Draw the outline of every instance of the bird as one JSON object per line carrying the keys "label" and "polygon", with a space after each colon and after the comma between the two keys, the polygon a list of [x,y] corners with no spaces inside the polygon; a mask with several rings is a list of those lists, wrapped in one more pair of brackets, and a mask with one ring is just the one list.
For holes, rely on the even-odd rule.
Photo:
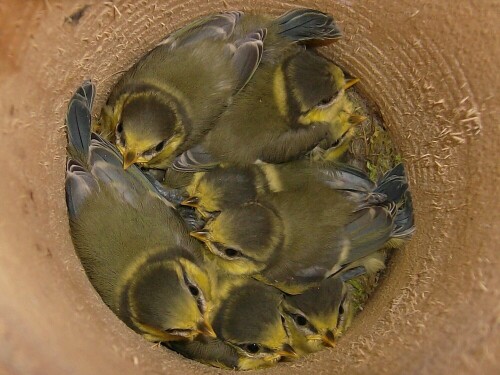
{"label": "bird", "polygon": [[331,16],[315,10],[301,9],[290,11],[277,18],[232,11],[210,15],[195,21],[170,35],[126,72],[112,91],[94,127],[95,131],[114,143],[124,156],[124,169],[135,163],[150,168],[165,169],[171,165],[173,159],[199,142],[212,127],[220,115],[253,77],[261,62],[271,63],[286,50],[311,40],[321,41],[338,39],[341,34]]}
{"label": "bird", "polygon": [[104,302],[124,323],[147,339],[154,342],[164,342],[176,340],[190,340],[200,335],[216,337],[207,317],[211,309],[211,286],[200,253],[199,244],[190,237],[188,228],[172,204],[159,193],[149,179],[134,165],[124,171],[122,156],[113,145],[95,133],[91,133],[91,113],[95,87],[90,81],[86,81],[76,91],[69,104],[66,120],[68,139],[65,187],[71,237],[77,254],[90,281]]}
{"label": "bird", "polygon": [[239,278],[229,277],[221,274],[226,286],[222,288],[226,290],[222,297],[217,300],[217,308],[211,313],[211,323],[219,339],[235,349],[238,356],[238,369],[245,370],[254,369],[271,366],[283,358],[292,359],[298,356],[291,344],[283,323],[280,307],[283,300],[283,294],[277,289],[250,278]]}
{"label": "bird", "polygon": [[[217,338],[211,338],[201,335],[190,341],[172,341],[165,343],[165,346],[177,352],[187,358],[209,365],[220,368],[232,370],[241,369],[239,362],[241,357],[235,347],[232,346]],[[257,363],[254,367],[258,367]]]}
{"label": "bird", "polygon": [[[321,144],[328,150],[351,137],[351,130],[359,121],[360,117],[356,112],[354,105],[345,94],[346,90],[360,80],[344,74],[342,69],[313,49],[306,49],[295,46],[272,64],[263,60],[249,83],[238,93],[201,142],[176,158],[172,165],[172,169],[183,172],[197,172],[210,169],[219,165],[236,165],[243,166],[256,163],[283,163],[303,157]],[[264,56],[266,51],[264,41]]]}
{"label": "bird", "polygon": [[[208,220],[201,230],[191,232],[192,236],[204,242],[206,251],[214,255],[220,267],[230,274],[251,276],[288,294],[299,294],[311,287],[319,285],[323,280],[354,267],[372,265],[372,254],[385,247],[402,245],[410,238],[414,230],[413,210],[403,167],[401,163],[388,172],[373,191],[362,192],[363,185],[371,185],[358,175],[352,173],[338,181],[331,182],[335,189],[324,182],[311,183],[299,189],[259,194],[256,200],[241,205],[225,208]],[[351,191],[345,181],[353,185],[359,184],[359,191]]]}
{"label": "bird", "polygon": [[[348,276],[348,272],[341,275],[325,279],[317,287],[313,287],[298,295],[285,295],[282,308],[286,328],[291,340],[291,343],[298,354],[302,356],[306,354],[316,352],[328,347],[334,347],[338,338],[343,334],[350,324],[354,312],[351,302],[352,296],[345,282],[366,272],[357,270],[353,275]],[[383,258],[379,260],[383,263]]]}
{"label": "bird", "polygon": [[284,325],[283,313],[281,307],[283,300],[283,294],[278,290],[250,278],[229,276],[219,272],[214,276],[217,280],[216,307],[211,313],[212,324],[218,338],[209,338],[205,336],[198,336],[195,340],[171,342],[167,343],[168,347],[189,358],[217,367],[229,369],[248,370],[269,367],[284,359],[293,359],[299,356],[290,343],[290,338]]}
{"label": "bird", "polygon": [[[232,206],[236,206],[255,201],[259,195],[274,192],[297,190],[320,183],[354,200],[374,200],[379,199],[379,195],[376,191],[377,187],[364,172],[348,164],[325,160],[315,161],[308,159],[304,159],[286,163],[278,164],[261,163],[244,166],[231,165],[226,167],[220,166],[208,171],[194,173],[185,187],[185,198],[179,204],[197,209],[206,220],[223,209]],[[405,170],[396,172],[402,174]],[[404,180],[404,175],[399,177]]]}

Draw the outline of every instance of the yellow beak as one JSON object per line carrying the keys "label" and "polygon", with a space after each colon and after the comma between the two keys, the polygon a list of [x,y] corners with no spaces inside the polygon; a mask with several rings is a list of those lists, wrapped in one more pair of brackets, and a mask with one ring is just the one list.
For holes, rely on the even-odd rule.
{"label": "yellow beak", "polygon": [[205,231],[192,231],[194,232],[190,232],[190,235],[195,238],[203,242],[205,242],[209,241],[209,232]]}
{"label": "yellow beak", "polygon": [[357,125],[357,124],[361,123],[367,119],[367,117],[365,116],[360,115],[356,114],[351,114],[348,119],[349,123],[353,125]]}
{"label": "yellow beak", "polygon": [[123,160],[123,169],[125,170],[133,164],[138,160],[138,155],[134,152],[129,150],[125,150]]}
{"label": "yellow beak", "polygon": [[182,205],[196,208],[197,206],[198,208],[199,198],[195,196],[192,196],[182,201],[181,204]]}
{"label": "yellow beak", "polygon": [[205,319],[198,324],[197,329],[198,333],[202,335],[214,338],[218,337],[217,336],[213,328],[209,322]]}
{"label": "yellow beak", "polygon": [[324,336],[322,336],[322,340],[324,345],[328,347],[334,347],[336,344],[334,335],[332,331],[331,330],[327,330]]}
{"label": "yellow beak", "polygon": [[299,356],[293,348],[293,347],[288,344],[284,344],[281,350],[276,353],[282,357],[293,358],[298,358]]}
{"label": "yellow beak", "polygon": [[359,82],[361,80],[358,78],[350,78],[348,79],[347,79],[345,84],[344,86],[344,90],[346,90],[353,86],[355,84]]}

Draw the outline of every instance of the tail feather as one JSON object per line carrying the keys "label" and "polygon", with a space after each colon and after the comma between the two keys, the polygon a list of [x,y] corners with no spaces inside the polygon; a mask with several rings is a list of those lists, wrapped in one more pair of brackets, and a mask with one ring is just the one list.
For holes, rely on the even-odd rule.
{"label": "tail feather", "polygon": [[400,163],[392,169],[385,174],[380,180],[374,192],[381,193],[386,195],[388,200],[392,202],[398,203],[403,200],[405,193],[408,188],[408,184],[406,179],[404,167],[402,163]]}
{"label": "tail feather", "polygon": [[91,111],[95,90],[95,86],[90,81],[86,81],[77,91],[69,103],[66,121],[68,136],[68,141],[69,145],[79,152],[86,154],[89,150],[91,133]]}
{"label": "tail feather", "polygon": [[411,238],[415,230],[413,207],[411,195],[409,191],[406,191],[403,205],[399,209],[395,217],[394,224],[394,230],[392,236],[393,238],[397,238],[405,241]]}
{"label": "tail feather", "polygon": [[277,19],[276,22],[279,27],[279,33],[295,41],[300,42],[330,40],[334,40],[339,38],[343,35],[331,15],[312,9],[296,9],[286,13]]}

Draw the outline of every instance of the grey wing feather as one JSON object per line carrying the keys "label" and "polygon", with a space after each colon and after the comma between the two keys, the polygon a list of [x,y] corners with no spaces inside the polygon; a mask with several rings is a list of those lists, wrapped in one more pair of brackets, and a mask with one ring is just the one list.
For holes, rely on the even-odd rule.
{"label": "grey wing feather", "polygon": [[348,270],[344,272],[340,275],[340,279],[345,282],[353,279],[365,274],[366,270],[364,266],[359,266]]}
{"label": "grey wing feather", "polygon": [[411,195],[409,191],[406,191],[403,205],[399,208],[396,214],[394,221],[395,225],[392,237],[404,240],[409,240],[413,234],[415,230],[413,207]]}
{"label": "grey wing feather", "polygon": [[218,40],[224,40],[229,38],[233,33],[235,26],[243,15],[243,13],[238,11],[232,11],[213,15],[200,19],[173,33],[158,45],[167,45],[171,49],[173,49],[202,41],[207,39]]}
{"label": "grey wing feather", "polygon": [[86,101],[89,108],[90,109],[92,108],[94,100],[95,94],[95,85],[90,81],[92,80],[88,80],[83,82],[81,86],[77,89],[76,93],[83,97]]}
{"label": "grey wing feather", "polygon": [[355,213],[352,221],[344,227],[344,235],[350,242],[350,249],[347,258],[343,260],[343,265],[347,265],[368,255],[382,248],[391,237],[394,226],[393,218],[394,216],[393,212],[384,207],[377,206],[360,210]]}
{"label": "grey wing feather", "polygon": [[311,9],[296,9],[286,13],[277,19],[276,22],[278,25],[280,34],[298,42],[306,42],[312,40],[334,40],[339,38],[343,35],[331,16],[325,13]]}
{"label": "grey wing feather", "polygon": [[370,193],[375,189],[375,185],[364,172],[356,168],[346,164],[335,163],[331,164],[330,163],[318,168],[321,180],[330,187],[336,190],[346,190]]}
{"label": "grey wing feather", "polygon": [[70,101],[66,117],[66,122],[68,137],[68,141],[69,145],[79,152],[84,154],[88,151],[90,142],[91,122],[91,109],[88,105],[87,98],[76,92]]}
{"label": "grey wing feather", "polygon": [[202,145],[197,145],[192,148],[186,151],[177,157],[173,162],[171,168],[176,171],[190,173],[205,171],[212,169],[219,165],[219,161],[214,158],[211,154],[206,151]]}
{"label": "grey wing feather", "polygon": [[234,45],[235,49],[232,59],[233,64],[238,75],[238,84],[235,91],[241,90],[250,80],[260,63],[262,58],[264,47],[264,40],[267,34],[267,29],[260,29],[248,35],[243,38],[235,41]]}
{"label": "grey wing feather", "polygon": [[84,167],[76,161],[72,159],[69,159],[67,165],[65,186],[66,196],[66,201],[70,217],[75,217],[78,213],[81,206],[91,194],[99,190],[99,186],[96,180],[90,173],[86,171]]}
{"label": "grey wing feather", "polygon": [[404,167],[402,163],[400,163],[392,169],[385,174],[380,180],[375,191],[376,192],[385,194],[390,202],[399,202],[403,199],[404,195],[408,188],[408,184],[406,179]]}

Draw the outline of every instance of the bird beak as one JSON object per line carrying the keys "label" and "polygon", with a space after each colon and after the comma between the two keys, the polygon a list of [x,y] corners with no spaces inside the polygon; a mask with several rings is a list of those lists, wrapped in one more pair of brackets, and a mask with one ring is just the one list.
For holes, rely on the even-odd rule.
{"label": "bird beak", "polygon": [[123,169],[125,170],[137,161],[138,157],[138,156],[135,152],[131,151],[125,150],[123,161]]}
{"label": "bird beak", "polygon": [[192,231],[194,232],[190,232],[190,235],[195,238],[203,242],[205,242],[209,241],[209,232],[205,231]]}
{"label": "bird beak", "polygon": [[212,220],[216,218],[221,212],[222,211],[216,211],[210,212],[202,210],[199,210],[200,213],[202,217],[206,220]]}
{"label": "bird beak", "polygon": [[293,347],[288,344],[284,344],[281,350],[277,352],[281,357],[294,358],[298,358],[299,356],[293,348]]}
{"label": "bird beak", "polygon": [[164,342],[185,340],[189,338],[187,337],[174,334],[167,331],[162,330],[147,324],[142,323],[138,321],[132,317],[132,320],[136,327],[137,327],[142,331],[142,335],[148,340],[154,342]]}
{"label": "bird beak", "polygon": [[327,346],[328,347],[334,347],[336,344],[334,335],[332,331],[331,330],[327,330],[324,336],[322,336],[323,345]]}
{"label": "bird beak", "polygon": [[346,90],[348,89],[360,81],[360,78],[350,77],[346,79],[346,82],[344,86],[344,90]]}
{"label": "bird beak", "polygon": [[209,322],[205,319],[204,319],[198,324],[197,329],[197,330],[199,334],[213,338],[217,338],[217,336],[213,328]]}
{"label": "bird beak", "polygon": [[367,117],[365,116],[360,115],[356,114],[351,114],[348,120],[350,124],[355,125],[361,123],[367,119]]}
{"label": "bird beak", "polygon": [[193,196],[186,199],[181,202],[181,205],[197,208],[199,203],[199,198],[194,196]]}

